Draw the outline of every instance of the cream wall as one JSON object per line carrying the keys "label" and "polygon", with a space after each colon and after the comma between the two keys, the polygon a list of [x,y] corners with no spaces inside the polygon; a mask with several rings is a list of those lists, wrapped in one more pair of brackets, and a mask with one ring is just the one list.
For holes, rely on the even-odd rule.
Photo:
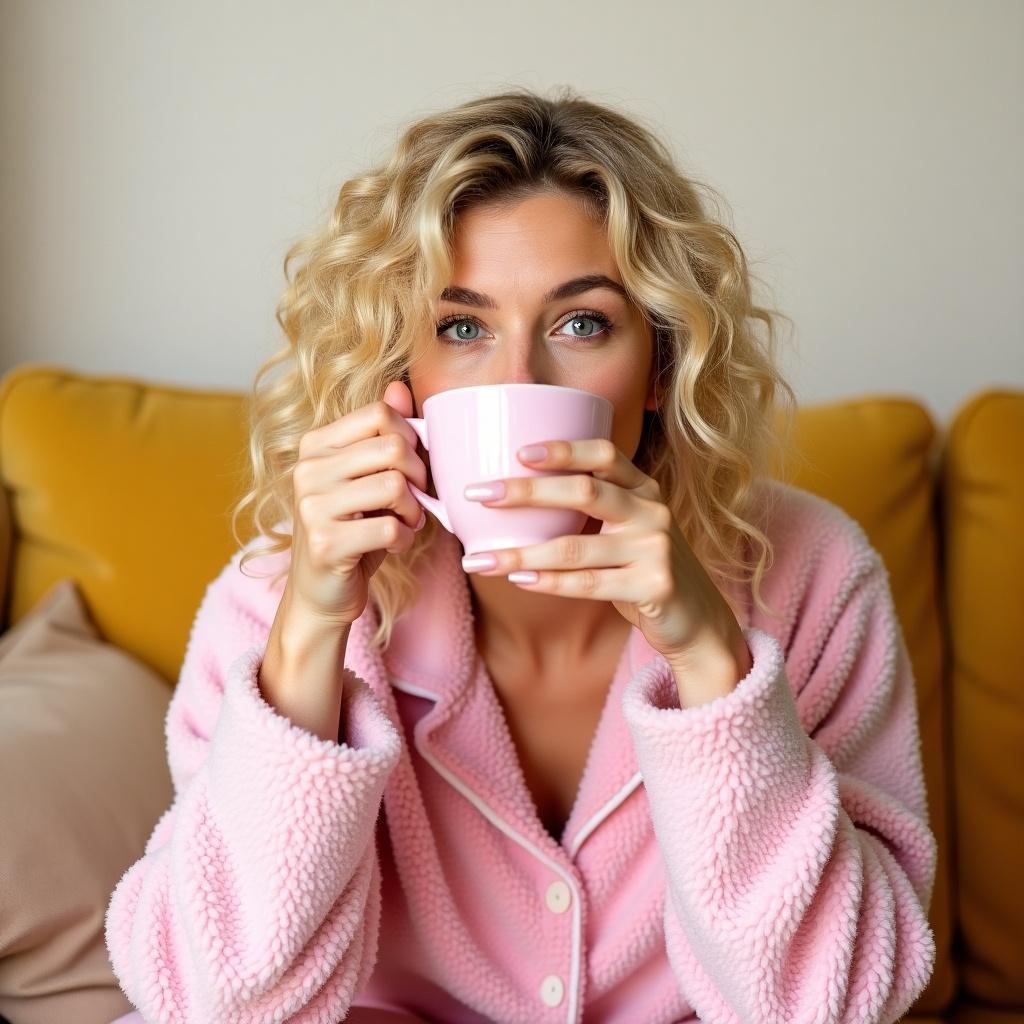
{"label": "cream wall", "polygon": [[566,85],[637,114],[665,136],[684,167],[722,191],[730,222],[770,291],[762,295],[796,321],[783,364],[803,403],[876,391],[917,396],[942,420],[979,387],[1024,385],[1024,242],[1024,5],[1016,0],[968,2],[632,2],[582,4],[243,2],[220,0],[0,0],[0,145],[4,182],[0,198],[0,371],[30,359],[193,385],[243,389],[279,339],[272,312],[282,284],[281,261],[288,243],[324,217],[342,180],[385,152],[395,132],[415,116],[506,85]]}

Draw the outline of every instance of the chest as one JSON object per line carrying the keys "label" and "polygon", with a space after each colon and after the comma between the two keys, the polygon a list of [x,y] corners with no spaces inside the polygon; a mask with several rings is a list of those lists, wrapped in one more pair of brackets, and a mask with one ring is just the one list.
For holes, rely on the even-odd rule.
{"label": "chest", "polygon": [[574,685],[572,680],[563,680],[564,685],[541,696],[539,688],[528,689],[514,680],[493,679],[525,781],[543,825],[556,839],[560,839],[575,802],[591,746],[600,721],[614,669],[606,666],[607,686],[595,688],[592,674]]}

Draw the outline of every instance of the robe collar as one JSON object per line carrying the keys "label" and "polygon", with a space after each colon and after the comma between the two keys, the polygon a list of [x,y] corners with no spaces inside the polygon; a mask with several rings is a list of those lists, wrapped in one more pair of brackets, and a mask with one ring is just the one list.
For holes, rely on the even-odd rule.
{"label": "robe collar", "polygon": [[449,782],[499,827],[510,830],[554,856],[574,858],[585,841],[642,782],[633,741],[622,712],[623,689],[642,673],[672,674],[666,660],[648,644],[639,628],[630,629],[604,703],[572,810],[560,842],[545,829],[533,802],[505,716],[484,661],[477,650],[471,590],[461,563],[462,546],[455,536],[441,529],[412,570],[421,586],[419,598],[394,624],[389,648],[382,654],[368,642],[379,621],[372,602],[351,629],[346,660],[351,669],[363,677],[397,719],[397,704],[390,688],[430,700],[434,705],[414,724],[413,741],[419,753]]}

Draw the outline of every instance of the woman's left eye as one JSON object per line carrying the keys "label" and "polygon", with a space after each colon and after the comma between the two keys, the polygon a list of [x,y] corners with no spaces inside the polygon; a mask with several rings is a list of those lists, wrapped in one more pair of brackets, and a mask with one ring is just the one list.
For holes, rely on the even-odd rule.
{"label": "woman's left eye", "polygon": [[[612,328],[612,323],[607,317],[600,313],[596,312],[582,312],[574,315],[561,326],[572,326],[574,330],[577,324],[584,323],[588,321],[598,324],[605,333],[610,333]],[[576,337],[591,337],[598,333],[597,331],[592,331],[582,335],[573,335]]]}
{"label": "woman's left eye", "polygon": [[[569,335],[570,337],[583,341],[611,333],[614,327],[612,321],[604,314],[597,311],[588,310],[575,312],[561,324],[559,328],[570,327],[574,330],[587,330],[582,326],[588,322],[599,326],[600,330],[591,329],[585,333]],[[458,324],[471,324],[483,330],[483,326],[478,319],[472,316],[455,314],[447,317],[437,323],[437,335],[447,343],[458,346],[479,340],[479,337],[457,339],[445,334],[448,330]]]}

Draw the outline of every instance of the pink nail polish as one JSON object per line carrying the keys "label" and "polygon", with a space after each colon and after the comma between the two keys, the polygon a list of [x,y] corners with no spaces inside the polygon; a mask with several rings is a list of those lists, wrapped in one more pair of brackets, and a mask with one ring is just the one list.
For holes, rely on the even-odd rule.
{"label": "pink nail polish", "polygon": [[464,495],[467,500],[496,500],[504,497],[506,489],[503,482],[496,482],[466,486]]}
{"label": "pink nail polish", "polygon": [[463,569],[467,572],[478,571],[485,571],[495,568],[497,564],[497,559],[494,554],[486,553],[476,553],[478,554],[468,555],[463,557],[462,562]]}
{"label": "pink nail polish", "polygon": [[521,584],[533,584],[538,582],[539,576],[537,571],[527,570],[513,572],[508,574],[507,579],[511,582]]}
{"label": "pink nail polish", "polygon": [[547,457],[548,451],[546,445],[528,445],[519,450],[520,457],[525,461],[542,461]]}

